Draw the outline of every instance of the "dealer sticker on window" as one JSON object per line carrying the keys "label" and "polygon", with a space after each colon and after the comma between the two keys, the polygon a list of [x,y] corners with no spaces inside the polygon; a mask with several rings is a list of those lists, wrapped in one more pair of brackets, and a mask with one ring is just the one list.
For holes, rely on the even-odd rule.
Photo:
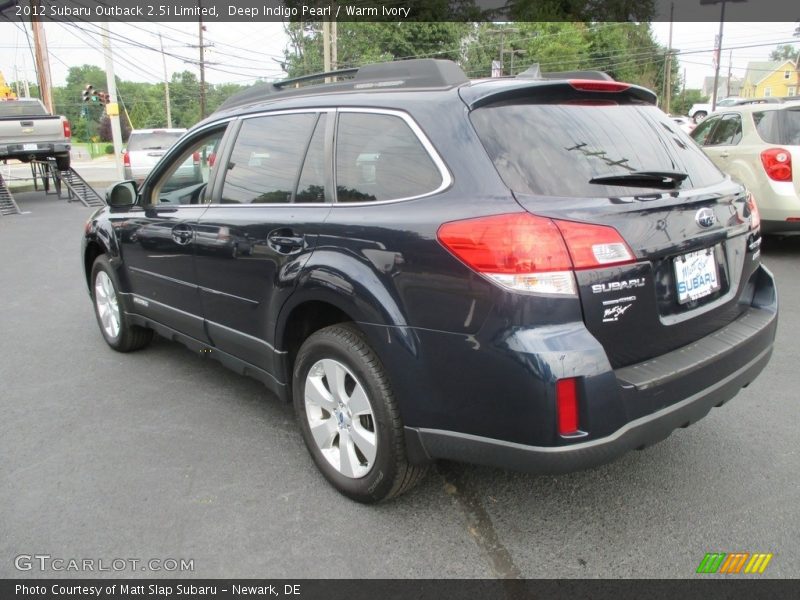
{"label": "dealer sticker on window", "polygon": [[705,250],[685,254],[675,258],[674,263],[678,296],[678,303],[683,304],[707,296],[719,289],[720,285],[714,249],[710,248]]}

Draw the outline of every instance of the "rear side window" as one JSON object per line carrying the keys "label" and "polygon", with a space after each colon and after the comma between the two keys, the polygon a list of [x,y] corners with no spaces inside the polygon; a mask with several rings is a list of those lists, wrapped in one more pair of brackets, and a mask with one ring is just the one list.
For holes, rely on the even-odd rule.
{"label": "rear side window", "polygon": [[235,143],[228,166],[222,193],[222,203],[290,203],[298,175],[317,117],[315,113],[303,113],[266,116],[247,119],[243,122]]}
{"label": "rear side window", "polygon": [[185,132],[177,132],[157,131],[150,133],[131,133],[127,146],[127,151],[156,150],[166,150],[172,147]]}
{"label": "rear side window", "polygon": [[753,112],[753,118],[758,134],[763,141],[770,144],[793,145],[800,145],[800,107],[796,108],[758,112]]}
{"label": "rear side window", "polygon": [[420,196],[433,192],[442,184],[442,176],[433,160],[416,135],[402,118],[394,115],[344,112],[339,115],[336,148],[336,186],[338,202],[358,202],[390,200]]}
{"label": "rear side window", "polygon": [[628,104],[530,104],[495,105],[473,110],[471,119],[482,142],[503,180],[511,189],[520,193],[564,197],[599,197],[640,195],[645,188],[589,182],[594,178],[622,176],[638,171],[679,172],[688,174],[681,187],[703,187],[722,181],[724,176],[672,120],[655,106]]}

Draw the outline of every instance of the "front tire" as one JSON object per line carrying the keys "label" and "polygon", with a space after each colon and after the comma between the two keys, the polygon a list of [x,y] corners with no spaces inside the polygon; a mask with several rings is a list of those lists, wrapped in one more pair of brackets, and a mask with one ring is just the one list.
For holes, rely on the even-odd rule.
{"label": "front tire", "polygon": [[699,124],[701,122],[707,117],[707,113],[703,111],[699,111],[693,116],[693,120],[695,124]]}
{"label": "front tire", "polygon": [[120,297],[118,280],[114,269],[105,255],[101,255],[95,261],[91,272],[92,298],[98,324],[101,332],[107,344],[112,348],[120,352],[130,352],[144,347],[152,340],[153,334],[152,330],[133,325],[125,311]]}
{"label": "front tire", "polygon": [[409,464],[406,456],[403,427],[398,408],[385,370],[361,331],[352,324],[346,323],[324,328],[311,335],[303,344],[298,352],[293,374],[293,396],[295,409],[305,443],[317,466],[328,481],[341,493],[354,500],[365,503],[374,503],[400,495],[415,485],[427,471],[426,467]]}

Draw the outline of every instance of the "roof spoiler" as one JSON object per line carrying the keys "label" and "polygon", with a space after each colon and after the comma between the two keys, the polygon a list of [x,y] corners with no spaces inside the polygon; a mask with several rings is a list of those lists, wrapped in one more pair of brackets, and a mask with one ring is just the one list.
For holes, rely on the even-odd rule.
{"label": "roof spoiler", "polygon": [[538,63],[534,63],[527,69],[515,76],[519,79],[577,79],[590,80],[615,81],[612,77],[603,71],[593,70],[566,71],[542,73]]}

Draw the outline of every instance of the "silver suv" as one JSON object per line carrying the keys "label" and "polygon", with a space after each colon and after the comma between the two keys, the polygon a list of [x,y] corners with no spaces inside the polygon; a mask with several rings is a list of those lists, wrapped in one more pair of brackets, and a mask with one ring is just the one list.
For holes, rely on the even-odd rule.
{"label": "silver suv", "polygon": [[141,183],[160,159],[175,143],[186,132],[186,128],[177,128],[173,129],[138,129],[131,132],[126,149],[123,153],[123,160],[125,179],[134,180]]}

